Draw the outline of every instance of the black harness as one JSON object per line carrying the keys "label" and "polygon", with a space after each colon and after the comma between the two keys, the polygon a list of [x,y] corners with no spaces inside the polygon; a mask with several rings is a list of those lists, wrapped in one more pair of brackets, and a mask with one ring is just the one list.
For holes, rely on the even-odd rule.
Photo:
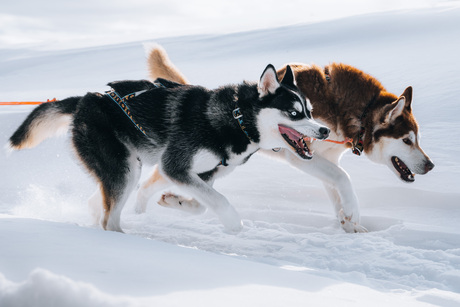
{"label": "black harness", "polygon": [[[107,91],[106,90],[106,95],[112,99],[121,109],[124,113],[131,121],[138,130],[145,135],[146,135],[146,133],[143,127],[139,125],[133,117],[129,108],[127,104],[126,103],[127,101],[136,97],[148,91],[148,89],[143,90],[131,93],[126,95],[122,97],[112,88],[111,90]],[[156,82],[152,83],[156,88],[164,88],[165,86],[159,82]]]}

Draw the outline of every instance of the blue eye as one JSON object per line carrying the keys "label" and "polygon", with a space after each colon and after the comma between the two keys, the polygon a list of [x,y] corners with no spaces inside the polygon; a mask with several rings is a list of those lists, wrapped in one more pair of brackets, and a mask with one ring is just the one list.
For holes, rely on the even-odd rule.
{"label": "blue eye", "polygon": [[291,111],[291,115],[295,117],[296,115],[297,117],[297,112],[295,111]]}

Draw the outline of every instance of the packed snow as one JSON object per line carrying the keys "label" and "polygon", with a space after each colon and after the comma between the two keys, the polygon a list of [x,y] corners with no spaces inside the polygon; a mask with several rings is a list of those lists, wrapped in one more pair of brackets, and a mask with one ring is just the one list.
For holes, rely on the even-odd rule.
{"label": "packed snow", "polygon": [[[155,40],[167,50],[172,60],[193,83],[213,88],[223,84],[257,79],[268,62],[278,67],[288,62],[327,64],[334,61],[353,65],[377,77],[388,90],[398,95],[410,84],[414,89],[414,112],[420,126],[423,148],[436,165],[433,171],[417,178],[414,184],[403,183],[386,167],[346,152],[341,165],[350,175],[360,201],[362,223],[370,233],[349,235],[341,229],[320,181],[287,165],[257,154],[249,162],[215,184],[216,189],[227,197],[242,216],[245,228],[238,234],[227,233],[214,214],[193,215],[157,206],[153,197],[144,215],[134,214],[135,192],[130,198],[122,214],[122,224],[125,234],[104,231],[93,223],[86,203],[96,185],[74,157],[68,136],[47,140],[36,148],[9,154],[2,151],[0,161],[0,306],[329,306],[336,304],[347,306],[460,306],[460,140],[459,103],[460,85],[460,9],[455,1],[441,7],[376,13],[328,21],[229,34],[174,37]],[[17,101],[59,99],[92,91],[104,92],[109,81],[147,78],[144,46],[147,41],[63,50],[25,48],[0,48],[0,101]],[[30,106],[0,106],[0,143],[4,143],[34,107]],[[146,167],[141,178],[147,179],[153,168]]]}

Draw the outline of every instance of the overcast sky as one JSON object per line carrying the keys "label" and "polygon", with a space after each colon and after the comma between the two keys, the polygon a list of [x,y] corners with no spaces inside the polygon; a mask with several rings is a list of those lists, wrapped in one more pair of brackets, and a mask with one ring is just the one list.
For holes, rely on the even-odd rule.
{"label": "overcast sky", "polygon": [[143,40],[150,40],[162,37],[195,34],[217,34],[312,22],[381,11],[429,7],[450,0],[285,0],[281,1],[269,0],[238,0],[228,1],[206,0],[42,0],[3,0],[0,9],[0,49],[34,46],[48,49],[61,49],[109,44]]}

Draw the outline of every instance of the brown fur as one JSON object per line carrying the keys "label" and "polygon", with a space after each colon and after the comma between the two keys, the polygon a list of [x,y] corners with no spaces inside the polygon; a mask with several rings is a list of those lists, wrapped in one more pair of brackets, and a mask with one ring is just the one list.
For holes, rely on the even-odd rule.
{"label": "brown fur", "polygon": [[166,52],[161,46],[156,46],[149,52],[147,61],[149,69],[150,77],[152,81],[160,77],[168,80],[183,84],[188,84],[189,82],[186,77],[179,72],[179,71],[170,60]]}
{"label": "brown fur", "polygon": [[[369,108],[367,116],[363,120],[366,131],[372,131],[372,119],[376,116],[383,116],[389,112],[381,106],[389,105],[398,100],[398,96],[388,92],[377,79],[352,66],[339,63],[333,63],[322,68],[315,65],[310,66],[302,64],[290,64],[294,71],[298,87],[312,103],[314,118],[322,121],[334,131],[341,131],[344,137],[356,139],[361,126],[360,119],[367,105],[374,99]],[[409,102],[409,107],[404,112],[405,122],[400,120],[401,124],[409,122],[413,129],[417,124],[411,113],[410,104],[413,90],[409,87],[403,94]],[[364,151],[370,149],[373,135],[367,132],[364,142]],[[397,133],[398,127],[392,127],[392,129],[381,133],[385,135]],[[277,71],[280,78],[284,75],[286,66]],[[326,80],[326,71],[330,75],[330,81]]]}
{"label": "brown fur", "polygon": [[103,218],[101,222],[101,224],[104,230],[107,230],[108,219],[109,219],[111,208],[112,208],[113,200],[109,197],[104,188],[102,188],[102,184],[99,186],[101,187],[100,189],[102,194],[103,204]]}

